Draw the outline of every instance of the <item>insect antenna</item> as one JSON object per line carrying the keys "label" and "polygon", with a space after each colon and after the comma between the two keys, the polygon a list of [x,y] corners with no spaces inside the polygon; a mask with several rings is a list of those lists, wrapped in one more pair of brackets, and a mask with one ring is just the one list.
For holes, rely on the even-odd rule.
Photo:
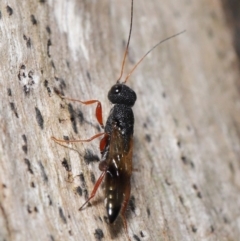
{"label": "insect antenna", "polygon": [[121,76],[117,79],[117,83],[119,83],[120,79],[122,78],[124,66],[125,65],[126,57],[128,53],[129,46],[131,35],[132,30],[133,18],[133,0],[131,2],[131,14],[130,27],[128,39],[126,48],[125,50],[123,59],[122,64],[120,75]]}
{"label": "insect antenna", "polygon": [[182,31],[167,38],[163,40],[162,40],[155,45],[140,59],[135,65],[130,72],[126,77],[123,83],[125,84],[133,72],[137,67],[143,60],[146,56],[158,46],[164,42],[179,35],[184,33],[185,32],[187,31],[185,30],[183,31]]}

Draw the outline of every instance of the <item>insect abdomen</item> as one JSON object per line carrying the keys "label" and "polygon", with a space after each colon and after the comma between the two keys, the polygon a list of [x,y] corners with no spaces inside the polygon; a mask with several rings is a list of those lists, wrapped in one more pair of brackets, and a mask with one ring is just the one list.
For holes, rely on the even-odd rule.
{"label": "insect abdomen", "polygon": [[116,169],[114,171],[114,167],[112,165],[112,169],[110,166],[106,174],[105,184],[106,186],[106,207],[107,213],[109,220],[110,223],[113,223],[116,219],[121,209],[121,207],[123,200],[123,194],[122,190],[123,188],[120,182],[120,178]]}

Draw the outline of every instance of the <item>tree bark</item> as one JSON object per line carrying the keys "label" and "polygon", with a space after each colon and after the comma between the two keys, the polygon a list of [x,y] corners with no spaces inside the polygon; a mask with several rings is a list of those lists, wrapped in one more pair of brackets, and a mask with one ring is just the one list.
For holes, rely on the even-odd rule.
{"label": "tree bark", "polygon": [[[55,143],[51,138],[86,139],[101,131],[95,117],[95,106],[88,106],[63,100],[54,91],[54,87],[69,97],[82,100],[99,99],[103,106],[103,116],[106,121],[111,106],[107,98],[108,91],[119,76],[122,59],[128,35],[130,20],[130,0],[68,1],[32,1],[2,0],[0,4],[0,88],[2,99],[0,106],[0,240],[126,240],[121,219],[112,226],[106,224],[103,187],[99,190],[91,206],[79,213],[78,208],[84,203],[100,173],[97,162],[100,158],[97,140],[87,143],[72,144],[65,148]],[[138,99],[134,107],[135,119],[134,148],[133,162],[135,170],[132,179],[131,199],[127,216],[129,234],[133,240],[240,240],[240,167],[239,163],[240,145],[239,63],[232,42],[232,32],[225,19],[225,12],[220,1],[181,1],[136,0],[134,4],[133,31],[124,76],[129,73],[138,60],[157,42],[185,29],[185,33],[159,46],[141,63],[126,83],[137,92]]]}

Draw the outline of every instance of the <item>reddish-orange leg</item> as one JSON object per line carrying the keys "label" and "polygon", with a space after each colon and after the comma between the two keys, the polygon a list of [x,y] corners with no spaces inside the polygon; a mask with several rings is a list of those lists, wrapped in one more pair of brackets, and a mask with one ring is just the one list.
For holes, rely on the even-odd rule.
{"label": "reddish-orange leg", "polygon": [[90,196],[86,201],[79,209],[80,212],[88,202],[93,198],[94,198],[95,195],[97,191],[105,176],[106,172],[107,171],[103,171],[97,181],[93,189],[93,191],[92,191]]}
{"label": "reddish-orange leg", "polygon": [[[96,103],[98,103],[96,109],[95,114],[98,121],[102,128],[104,128],[103,124],[102,111],[102,106],[100,101],[96,100],[81,101],[76,99],[66,97],[58,93],[58,95],[62,98],[67,100],[81,103],[86,105],[90,105]],[[50,138],[56,142],[74,143],[79,142],[89,142],[96,138],[100,137],[102,135],[106,133],[100,133],[98,134],[97,134],[88,139],[84,140],[66,140],[58,139],[54,137],[52,137]]]}
{"label": "reddish-orange leg", "polygon": [[62,142],[69,143],[84,142],[89,142],[105,134],[106,133],[99,133],[95,135],[88,139],[82,140],[70,140],[58,139],[54,137],[52,137],[50,138],[56,142]]}
{"label": "reddish-orange leg", "polygon": [[66,97],[59,94],[60,97],[67,100],[81,103],[86,105],[90,105],[96,103],[97,103],[97,105],[95,113],[97,119],[102,128],[104,128],[103,124],[102,111],[102,106],[100,101],[96,100],[81,101],[76,99]]}
{"label": "reddish-orange leg", "polygon": [[[94,186],[93,191],[92,191],[90,196],[86,201],[79,209],[80,212],[88,202],[93,198],[94,198],[95,195],[98,189],[104,178],[106,174],[107,170],[106,162],[104,161],[103,161],[99,163],[99,168],[102,172],[95,185]],[[105,138],[104,136],[103,140]]]}

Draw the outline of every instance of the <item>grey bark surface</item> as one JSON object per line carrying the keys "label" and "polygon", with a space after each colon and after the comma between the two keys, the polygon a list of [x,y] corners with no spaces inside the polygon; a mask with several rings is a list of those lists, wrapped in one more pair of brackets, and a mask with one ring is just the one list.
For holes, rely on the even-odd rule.
{"label": "grey bark surface", "polygon": [[[0,5],[0,132],[0,240],[12,241],[35,240],[127,240],[120,220],[112,227],[106,224],[103,187],[99,190],[91,206],[79,213],[79,208],[93,188],[95,182],[100,174],[97,161],[100,156],[97,140],[87,143],[72,144],[70,150],[53,142],[50,137],[77,139],[87,139],[100,131],[95,117],[95,106],[86,106],[63,100],[53,92],[54,87],[64,92],[66,96],[82,100],[97,99],[102,102],[105,121],[111,107],[106,94],[118,77],[129,29],[130,13],[130,0],[115,1],[105,0],[94,1],[72,0],[33,1],[1,0]],[[135,117],[134,152],[133,161],[135,170],[132,179],[131,204],[127,213],[129,233],[132,240],[239,240],[240,234],[240,138],[240,106],[238,61],[232,43],[232,33],[226,22],[221,2],[204,0],[200,1],[182,0],[178,1],[136,0],[134,6],[134,19],[132,36],[125,74],[129,72],[136,62],[158,41],[185,29],[186,33],[161,45],[150,54],[131,76],[128,83],[137,93],[138,99],[134,107]]]}

